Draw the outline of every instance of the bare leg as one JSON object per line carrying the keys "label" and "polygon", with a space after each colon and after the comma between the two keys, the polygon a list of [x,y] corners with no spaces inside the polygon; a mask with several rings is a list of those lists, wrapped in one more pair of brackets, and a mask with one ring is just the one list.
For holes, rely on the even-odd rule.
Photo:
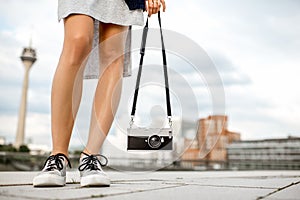
{"label": "bare leg", "polygon": [[74,123],[74,119],[76,116],[80,102],[82,90],[82,74],[77,80],[76,77],[77,73],[82,73],[79,69],[92,47],[93,31],[93,20],[91,17],[84,15],[71,15],[64,20],[65,33],[64,38],[64,43],[62,52],[55,75],[53,80],[51,102],[51,115],[52,137],[52,141],[53,145],[52,154],[63,153],[68,156],[68,147]]}
{"label": "bare leg", "polygon": [[121,93],[122,86],[123,64],[123,55],[125,43],[126,29],[127,31],[128,27],[111,24],[100,23],[100,28],[100,64],[102,68],[105,68],[98,82],[95,94],[93,106],[89,135],[87,145],[83,152],[90,154],[95,154],[99,153],[100,149],[111,126],[114,118],[114,115],[118,107],[119,102]]}

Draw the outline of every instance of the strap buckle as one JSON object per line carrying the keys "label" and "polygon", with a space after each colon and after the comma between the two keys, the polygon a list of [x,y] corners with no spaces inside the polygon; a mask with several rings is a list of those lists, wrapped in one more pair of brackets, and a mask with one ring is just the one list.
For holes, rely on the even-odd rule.
{"label": "strap buckle", "polygon": [[134,121],[134,116],[132,114],[131,119],[129,123],[131,129],[132,128]]}
{"label": "strap buckle", "polygon": [[171,116],[168,116],[168,123],[170,127],[171,129],[172,127],[172,123],[173,125],[172,118]]}

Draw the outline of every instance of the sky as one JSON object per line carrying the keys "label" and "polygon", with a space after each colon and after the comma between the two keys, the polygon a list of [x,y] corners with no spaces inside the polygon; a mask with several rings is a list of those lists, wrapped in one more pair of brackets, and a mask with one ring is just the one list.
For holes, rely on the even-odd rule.
{"label": "sky", "polygon": [[[241,133],[242,139],[280,138],[290,136],[300,136],[300,93],[297,85],[300,85],[300,52],[300,2],[296,0],[246,0],[242,1],[232,0],[192,0],[188,1],[167,1],[167,10],[162,15],[164,29],[177,32],[193,41],[201,47],[213,61],[222,79],[225,95],[225,114],[229,116],[229,130]],[[33,143],[51,145],[50,114],[50,100],[51,84],[62,46],[63,38],[63,24],[57,21],[57,1],[49,0],[12,0],[8,1],[0,0],[0,95],[0,136],[5,137],[8,142],[13,142],[15,137],[24,70],[19,57],[24,47],[29,45],[29,38],[32,37],[32,45],[37,51],[38,59],[31,70],[28,94],[28,101],[26,127],[26,140],[31,140]],[[199,104],[198,118],[211,114],[209,92],[200,88],[194,90],[196,98],[204,98],[208,103]],[[176,72],[176,63],[185,63],[169,55],[171,71],[173,65]],[[181,101],[183,109],[191,109]],[[180,85],[173,83],[174,89]],[[138,62],[136,58],[133,62]]]}

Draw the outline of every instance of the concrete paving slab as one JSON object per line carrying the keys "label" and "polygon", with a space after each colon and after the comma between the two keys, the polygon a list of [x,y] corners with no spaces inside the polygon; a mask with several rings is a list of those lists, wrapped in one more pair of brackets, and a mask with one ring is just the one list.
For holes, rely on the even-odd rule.
{"label": "concrete paving slab", "polygon": [[300,178],[264,178],[262,179],[258,177],[259,178],[253,179],[255,178],[223,178],[219,181],[214,179],[205,178],[201,179],[201,178],[193,180],[186,180],[185,178],[184,182],[187,184],[203,186],[210,186],[231,187],[237,187],[254,188],[271,189],[275,189],[286,186],[287,185],[293,182],[295,182],[300,181]]}
{"label": "concrete paving slab", "polygon": [[[155,198],[160,199],[182,199],[186,200],[193,199],[276,199],[298,199],[300,175],[299,171],[253,171],[235,172],[231,171],[219,172],[161,172],[134,173],[122,172],[107,172],[112,181],[111,187],[93,188],[81,188],[79,184],[79,173],[76,171],[68,171],[67,176],[67,186],[55,188],[51,187],[39,188],[32,187],[32,179],[39,172],[0,172],[0,200],[31,199],[71,199],[75,200],[80,199],[151,199]],[[298,184],[291,185],[293,182]]]}
{"label": "concrete paving slab", "polygon": [[12,197],[0,196],[0,199],[3,200],[1,199],[6,200],[20,200],[20,198],[16,197]]}
{"label": "concrete paving slab", "polygon": [[0,194],[4,197],[17,197],[20,199],[24,198],[35,199],[85,199],[98,197],[109,196],[113,196],[123,194],[130,194],[136,192],[157,190],[160,189],[169,188],[177,185],[166,184],[159,182],[153,182],[149,181],[147,182],[136,182],[138,183],[132,182],[125,183],[119,184],[121,183],[115,183],[108,187],[94,187],[84,188],[77,184],[68,184],[64,187],[50,187],[34,188],[30,185],[16,186],[11,186],[1,187]]}
{"label": "concrete paving slab", "polygon": [[19,185],[28,184],[32,183],[32,179],[33,179],[35,173],[31,172],[0,172],[0,186],[11,185]]}
{"label": "concrete paving slab", "polygon": [[124,192],[123,190],[119,191],[119,190],[112,186],[111,188],[104,187],[98,188],[82,188],[77,184],[70,184],[72,185],[67,185],[64,187],[34,188],[30,185],[21,187],[9,186],[11,188],[5,188],[1,189],[1,195],[5,200],[7,196],[8,197],[12,197],[20,199],[38,199],[43,200],[49,199],[47,200],[56,199],[86,199],[90,198],[94,195],[109,195],[116,194]]}
{"label": "concrete paving slab", "polygon": [[[18,171],[14,172],[12,171],[8,171],[10,172],[0,172],[0,186],[15,185],[25,185],[32,184],[32,181],[35,175],[36,175],[40,172],[22,172]],[[79,172],[75,171],[71,172],[67,172],[67,182],[71,183],[80,181],[79,176]]]}
{"label": "concrete paving slab", "polygon": [[[269,177],[300,177],[300,171],[179,171],[181,172],[173,171],[168,171],[167,176],[168,176],[168,180],[176,180],[182,178],[188,179],[192,179],[196,177],[203,178],[253,178],[262,177],[260,178]],[[166,176],[163,171],[160,171],[156,172],[137,172],[139,173],[131,172],[113,172],[109,174],[112,175],[112,178],[131,179],[139,179],[144,178],[148,179],[150,178],[157,179],[161,179]],[[163,176],[160,175],[164,174]]]}
{"label": "concrete paving slab", "polygon": [[285,187],[287,188],[281,188],[277,190],[272,193],[271,193],[266,197],[262,199],[269,200],[299,200],[300,198],[300,182],[294,182],[287,186]]}
{"label": "concrete paving slab", "polygon": [[[278,177],[279,179],[286,178],[300,178],[300,171],[216,171],[203,171],[199,172],[191,171],[178,171],[180,172],[169,171],[166,173],[162,171],[154,172],[137,172],[139,173],[131,172],[125,172],[107,171],[111,179],[116,181],[121,180],[147,180],[151,179],[156,180],[174,180],[178,181],[183,179],[186,180],[205,180],[205,178],[211,179],[226,178],[224,179],[233,178],[242,178],[252,179],[274,178]],[[33,177],[39,172],[0,172],[0,186],[3,185],[28,184],[31,184]],[[67,182],[71,183],[76,182],[80,180],[78,171],[67,171]]]}
{"label": "concrete paving slab", "polygon": [[232,200],[251,199],[255,199],[260,196],[267,194],[273,190],[269,189],[257,189],[235,188],[222,188],[205,186],[185,185],[186,186],[181,186],[164,189],[147,191],[129,194],[125,194],[117,196],[110,196],[100,199],[107,200],[116,200],[120,199],[124,200],[141,199],[170,199],[174,200],[193,199],[208,199],[213,200],[228,199]]}

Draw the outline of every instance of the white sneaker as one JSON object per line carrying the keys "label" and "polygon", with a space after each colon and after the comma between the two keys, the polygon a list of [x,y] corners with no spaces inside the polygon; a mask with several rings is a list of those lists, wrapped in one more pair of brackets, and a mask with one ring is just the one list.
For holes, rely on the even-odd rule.
{"label": "white sneaker", "polygon": [[69,160],[64,154],[60,153],[58,154],[49,156],[45,162],[44,166],[42,170],[38,175],[34,177],[33,181],[33,185],[34,187],[45,186],[64,186],[66,183],[66,171],[67,163],[71,169],[71,165]]}
{"label": "white sneaker", "polygon": [[[80,159],[79,167],[78,168],[80,172],[80,176],[81,178],[80,183],[82,187],[89,186],[110,186],[110,180],[107,174],[103,171],[101,167],[107,165],[107,159],[105,156],[97,154],[98,155],[89,155],[83,152],[81,153],[84,154]],[[105,163],[103,165],[100,161],[97,156],[102,157],[105,159]]]}

